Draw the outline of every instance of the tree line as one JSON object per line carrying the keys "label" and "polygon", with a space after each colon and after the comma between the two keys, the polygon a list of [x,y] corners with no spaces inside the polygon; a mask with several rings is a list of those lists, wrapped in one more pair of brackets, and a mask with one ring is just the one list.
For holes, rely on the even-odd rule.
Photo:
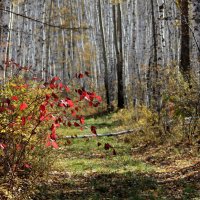
{"label": "tree line", "polygon": [[[196,74],[199,79],[200,39],[200,2],[193,0],[151,0],[149,1],[143,0],[36,0],[0,0],[0,18],[1,22],[0,31],[0,57],[1,79],[3,83],[10,77],[14,76],[19,69],[32,70],[31,77],[24,72],[25,78],[31,78],[38,80],[42,79],[46,81],[55,75],[60,77],[65,84],[77,72],[86,71],[90,71],[92,75],[92,85],[95,89],[103,91],[106,101],[108,110],[112,110],[116,99],[118,108],[123,108],[131,103],[135,106],[142,103],[159,111],[162,105],[162,101],[161,97],[164,86],[162,82],[163,71],[169,66],[174,68],[178,65],[178,69],[182,74],[185,81],[190,82],[191,78],[191,74]],[[88,87],[87,83],[83,83],[83,87]]]}

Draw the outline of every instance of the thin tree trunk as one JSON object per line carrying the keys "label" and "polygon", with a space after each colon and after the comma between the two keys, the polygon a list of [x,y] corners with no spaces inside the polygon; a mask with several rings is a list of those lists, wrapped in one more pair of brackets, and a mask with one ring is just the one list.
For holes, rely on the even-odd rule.
{"label": "thin tree trunk", "polygon": [[[50,43],[50,26],[49,26],[47,32],[47,36],[46,41],[47,39],[46,44],[46,59],[45,74],[45,80],[47,83],[49,76],[49,67],[50,69],[49,64],[49,59]],[[48,18],[48,22],[50,25],[51,20],[51,16],[53,3],[53,0],[51,0],[49,14]]]}
{"label": "thin tree trunk", "polygon": [[102,43],[103,57],[105,69],[105,74],[104,81],[106,93],[106,98],[107,108],[108,110],[112,109],[110,98],[110,91],[109,84],[108,69],[108,65],[107,54],[106,50],[105,39],[103,23],[101,7],[101,0],[98,0],[98,4],[99,20],[100,28]]}
{"label": "thin tree trunk", "polygon": [[[200,72],[200,1],[194,0],[192,0],[193,16],[192,14],[194,34],[193,33],[194,46],[193,44],[194,48],[193,46],[195,53],[195,55],[194,55],[196,59],[194,59],[195,63],[194,64]],[[199,75],[199,81],[200,79],[200,73]]]}
{"label": "thin tree trunk", "polygon": [[180,65],[180,69],[185,79],[189,81],[190,71],[190,49],[189,47],[190,43],[189,26],[189,1],[187,0],[182,0],[181,3],[181,50]]}
{"label": "thin tree trunk", "polygon": [[122,29],[122,20],[121,5],[119,4],[117,5],[118,15],[118,25],[119,43],[119,54],[117,66],[118,84],[118,108],[124,108],[125,106],[125,92],[123,76],[124,71],[123,68],[124,68],[123,63],[123,46]]}
{"label": "thin tree trunk", "polygon": [[[67,69],[66,62],[67,64],[66,57],[66,43],[65,34],[64,30],[61,30],[62,44],[62,49],[61,47],[62,51],[62,79],[64,84],[66,84],[67,80],[67,73],[66,69],[67,71],[66,67]],[[64,24],[62,18],[61,14],[59,10],[59,15],[60,25]],[[58,7],[60,11],[60,9],[60,5],[58,0]]]}
{"label": "thin tree trunk", "polygon": [[[1,12],[0,17],[1,23],[0,30],[1,38],[0,36],[1,42],[0,46],[1,50],[1,57],[0,55],[1,61],[1,68],[3,71],[2,76],[4,84],[6,81],[7,76],[7,72],[8,68],[7,69],[7,64],[6,64],[8,60],[7,61],[7,56],[9,41],[9,29],[10,17],[9,13],[4,12],[3,10],[10,6],[10,1],[8,0],[0,0],[0,12]],[[6,63],[3,62],[5,61]]]}
{"label": "thin tree trunk", "polygon": [[118,108],[121,109],[125,107],[125,99],[124,101],[125,95],[124,89],[123,72],[123,54],[122,37],[122,26],[121,13],[121,9],[120,4],[117,4],[117,17],[116,14],[116,5],[113,5],[113,16],[114,34],[114,41],[116,53],[117,67],[117,71],[118,89]]}
{"label": "thin tree trunk", "polygon": [[153,43],[153,59],[152,70],[152,74],[150,75],[154,76],[149,78],[151,79],[152,77],[152,82],[151,80],[152,86],[152,96],[154,101],[153,104],[154,104],[153,107],[156,108],[157,100],[157,90],[156,86],[158,77],[158,56],[157,47],[158,49],[157,40],[157,31],[155,18],[154,5],[154,0],[151,0],[151,7],[152,23],[152,27]]}

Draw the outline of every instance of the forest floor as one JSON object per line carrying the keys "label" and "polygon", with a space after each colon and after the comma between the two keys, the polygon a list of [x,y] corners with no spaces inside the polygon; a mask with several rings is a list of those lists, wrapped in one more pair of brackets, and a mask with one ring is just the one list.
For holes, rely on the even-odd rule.
{"label": "forest floor", "polygon": [[[160,145],[153,143],[138,146],[133,148],[132,142],[126,141],[125,136],[120,136],[116,137],[97,137],[86,139],[60,140],[61,146],[56,154],[58,158],[55,162],[52,170],[46,182],[41,184],[38,188],[38,193],[33,200],[51,199],[54,200],[64,200],[68,199],[72,200],[85,199],[83,200],[124,199],[136,200],[165,199],[200,199],[200,156],[193,152],[193,147],[179,142],[172,146],[168,143]],[[90,118],[85,121],[88,126],[95,125],[98,129],[98,133],[114,132],[119,124],[108,119],[112,116],[102,116],[95,118]],[[77,131],[74,129],[60,129],[61,135],[71,135],[75,133],[83,135],[88,132]],[[110,144],[113,148],[105,150],[105,144]]]}

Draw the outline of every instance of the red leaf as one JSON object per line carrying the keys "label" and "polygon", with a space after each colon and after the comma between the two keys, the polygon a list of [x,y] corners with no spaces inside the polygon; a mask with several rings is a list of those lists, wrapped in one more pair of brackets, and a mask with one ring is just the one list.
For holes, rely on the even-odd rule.
{"label": "red leaf", "polygon": [[40,105],[40,111],[43,112],[47,109],[46,108],[45,105]]}
{"label": "red leaf", "polygon": [[21,88],[28,88],[28,84],[23,84],[25,85],[21,85]]}
{"label": "red leaf", "polygon": [[64,114],[66,115],[67,112],[64,110],[63,113]]}
{"label": "red leaf", "polygon": [[91,126],[91,131],[93,134],[97,134],[96,129],[96,127],[95,126]]}
{"label": "red leaf", "polygon": [[60,90],[61,89],[63,88],[63,84],[61,83],[58,84]]}
{"label": "red leaf", "polygon": [[30,115],[26,118],[30,121],[32,119],[32,115]]}
{"label": "red leaf", "polygon": [[9,98],[4,98],[6,99],[2,99],[2,100],[3,103],[7,103],[9,106],[11,102]]}
{"label": "red leaf", "polygon": [[81,72],[78,76],[79,79],[83,78],[84,76]]}
{"label": "red leaf", "polygon": [[88,92],[84,91],[82,91],[80,98],[80,100],[84,99],[84,98],[89,101],[90,100],[90,96],[89,96]]}
{"label": "red leaf", "polygon": [[52,98],[53,96],[55,100],[58,100],[58,96],[54,93],[52,93]]}
{"label": "red leaf", "polygon": [[59,121],[60,123],[64,120],[60,117],[59,116],[56,122],[57,125],[58,123],[60,127]]}
{"label": "red leaf", "polygon": [[21,118],[22,121],[21,124],[23,127],[26,123],[26,119],[24,116],[22,117]]}
{"label": "red leaf", "polygon": [[50,136],[50,137],[52,140],[56,140],[57,137],[55,133],[52,133]]}
{"label": "red leaf", "polygon": [[18,97],[17,96],[13,96],[10,98],[14,101],[18,101]]}
{"label": "red leaf", "polygon": [[53,124],[56,126],[54,127],[60,127],[60,124],[58,123]]}
{"label": "red leaf", "polygon": [[50,85],[51,90],[52,89],[56,88],[55,87],[55,86],[52,82]]}
{"label": "red leaf", "polygon": [[65,104],[63,103],[59,103],[58,106],[61,107],[65,107]]}
{"label": "red leaf", "polygon": [[6,111],[6,108],[1,106],[0,109],[0,113]]}
{"label": "red leaf", "polygon": [[81,117],[80,119],[80,123],[83,124],[85,123],[85,121],[84,117]]}
{"label": "red leaf", "polygon": [[66,86],[65,88],[66,92],[70,92],[70,88]]}
{"label": "red leaf", "polygon": [[82,94],[83,91],[80,89],[76,90],[75,90],[79,95],[83,95]]}
{"label": "red leaf", "polygon": [[80,79],[84,77],[84,74],[80,73],[78,74],[77,72],[75,76],[77,76],[75,77]]}
{"label": "red leaf", "polygon": [[31,167],[32,166],[26,163],[25,165],[24,163],[24,168],[30,169]]}
{"label": "red leaf", "polygon": [[50,94],[46,94],[46,101],[48,101],[50,99],[51,95]]}
{"label": "red leaf", "polygon": [[93,105],[93,104],[90,100],[89,105],[91,108]]}
{"label": "red leaf", "polygon": [[51,128],[50,128],[52,132],[52,134],[55,134],[56,132],[56,128],[55,124],[52,124]]}
{"label": "red leaf", "polygon": [[45,145],[47,147],[51,146],[51,144],[50,140],[48,140]]}
{"label": "red leaf", "polygon": [[16,144],[16,150],[19,151],[23,148],[22,147],[20,144]]}
{"label": "red leaf", "polygon": [[51,81],[51,83],[53,83],[59,80],[61,78],[57,77],[53,77]]}
{"label": "red leaf", "polygon": [[45,115],[40,115],[40,121],[44,121],[45,119]]}
{"label": "red leaf", "polygon": [[24,101],[20,106],[20,110],[22,111],[26,109],[28,106]]}
{"label": "red leaf", "polygon": [[108,150],[113,147],[108,143],[105,143],[104,148],[106,150]]}
{"label": "red leaf", "polygon": [[94,107],[98,107],[100,103],[98,102],[93,104]]}
{"label": "red leaf", "polygon": [[72,117],[73,115],[75,117],[76,116],[76,112],[73,110],[71,110]]}
{"label": "red leaf", "polygon": [[74,126],[77,127],[81,126],[76,122],[74,122]]}
{"label": "red leaf", "polygon": [[51,108],[55,107],[54,106],[54,103],[50,103]]}
{"label": "red leaf", "polygon": [[58,144],[54,141],[52,141],[52,144],[53,148],[58,149],[59,148]]}
{"label": "red leaf", "polygon": [[93,91],[92,93],[88,92],[89,98],[91,101],[96,97],[96,95]]}
{"label": "red leaf", "polygon": [[99,96],[94,97],[100,102],[102,101],[102,98]]}
{"label": "red leaf", "polygon": [[72,125],[70,121],[68,123],[69,128],[70,127],[72,126]]}
{"label": "red leaf", "polygon": [[74,104],[72,100],[68,99],[66,99],[66,101],[69,107],[74,107]]}

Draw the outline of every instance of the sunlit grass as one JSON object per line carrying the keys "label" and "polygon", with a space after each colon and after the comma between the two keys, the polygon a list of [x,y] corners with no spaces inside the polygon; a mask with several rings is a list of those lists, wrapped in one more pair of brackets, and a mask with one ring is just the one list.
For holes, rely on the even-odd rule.
{"label": "sunlit grass", "polygon": [[135,171],[140,172],[148,172],[153,170],[153,168],[139,161],[136,161],[131,159],[127,157],[116,157],[113,159],[83,159],[85,158],[77,159],[64,159],[66,160],[60,159],[56,164],[55,169],[62,171],[66,169],[72,173],[78,174],[93,173],[116,173],[133,172]]}
{"label": "sunlit grass", "polygon": [[[70,142],[65,139],[60,140],[61,147],[58,154],[59,156],[53,167],[54,171],[66,171],[70,172],[74,174],[97,173],[120,173],[137,171],[138,172],[146,172],[154,170],[152,167],[142,162],[135,159],[132,155],[131,144],[125,143],[123,142],[122,137],[95,137],[88,139],[71,139]],[[115,130],[118,126],[117,122],[112,120],[112,115],[100,116],[102,117],[92,118],[86,119],[86,126],[89,127],[93,125],[97,127],[97,133],[100,134],[111,132]],[[62,137],[70,135],[79,135],[92,134],[88,128],[82,131],[76,128],[68,128],[62,127],[59,131]],[[105,150],[104,146],[107,142],[113,147],[108,150]],[[113,152],[115,150],[116,154],[115,156]]]}

